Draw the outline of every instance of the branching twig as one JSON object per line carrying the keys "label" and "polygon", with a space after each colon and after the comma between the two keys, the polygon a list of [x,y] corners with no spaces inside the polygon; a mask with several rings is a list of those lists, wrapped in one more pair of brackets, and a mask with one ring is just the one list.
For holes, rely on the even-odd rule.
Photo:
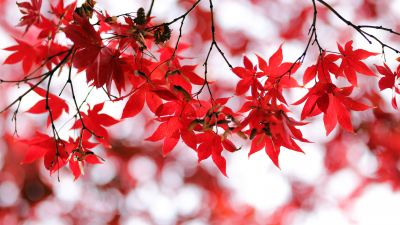
{"label": "branching twig", "polygon": [[203,62],[204,70],[204,83],[200,89],[193,95],[197,96],[201,93],[205,86],[206,87],[207,87],[211,99],[213,100],[212,92],[211,91],[208,80],[207,81],[208,67],[208,62],[209,58],[214,46],[215,46],[218,51],[230,69],[233,69],[233,67],[226,57],[224,53],[219,46],[216,40],[215,36],[215,32],[214,13],[214,8],[212,0],[209,0],[209,5],[211,17],[211,27],[212,41],[209,49],[204,64]]}
{"label": "branching twig", "polygon": [[47,58],[44,62],[30,73],[23,78],[19,80],[8,80],[0,79],[0,83],[14,83],[18,84],[23,82],[27,82],[33,80],[38,79],[46,75],[46,73],[34,77],[30,77],[44,67],[49,61],[55,57],[59,56],[68,52],[70,50],[65,50],[67,51],[62,51],[58,53],[48,57]]}
{"label": "branching twig", "polygon": [[[80,111],[80,107],[78,106],[76,97],[74,88],[71,77],[72,73],[72,66],[70,66],[69,69],[68,79],[65,84],[69,84],[71,91],[72,97],[76,111],[75,117],[77,114],[82,127],[81,137],[82,139],[83,131],[85,130],[97,137],[101,138],[101,137],[95,134],[94,131],[93,131],[86,126],[84,122]],[[72,63],[73,59],[75,52],[72,54],[71,61]]]}
{"label": "branching twig", "polygon": [[185,13],[169,22],[160,24],[152,27],[150,28],[149,29],[149,30],[153,30],[159,27],[167,25],[170,25],[186,17],[202,0],[197,0]]}
{"label": "branching twig", "polygon": [[319,2],[327,8],[333,13],[341,20],[348,25],[353,28],[359,33],[371,44],[373,43],[370,39],[370,38],[374,40],[380,44],[382,48],[382,52],[384,56],[385,55],[384,50],[384,48],[388,48],[397,53],[400,53],[400,50],[397,49],[383,42],[378,38],[374,35],[363,30],[362,28],[371,28],[383,30],[390,32],[394,34],[399,35],[399,33],[398,32],[394,32],[392,29],[386,28],[379,26],[361,25],[361,26],[356,25],[352,22],[343,17],[342,15],[329,4],[323,0],[316,0]]}
{"label": "branching twig", "polygon": [[381,26],[367,25],[358,25],[358,26],[360,29],[365,28],[377,29],[378,30],[383,30],[396,35],[400,36],[400,33],[395,31],[392,29]]}
{"label": "branching twig", "polygon": [[22,94],[15,100],[10,104],[2,110],[1,109],[0,114],[9,109],[18,102],[22,100],[23,96],[24,97],[33,90],[46,80],[48,78],[63,65],[71,54],[72,52],[72,50],[70,49],[67,54],[62,60],[62,61],[58,64],[51,70],[41,75],[43,78],[33,85],[26,91]]}

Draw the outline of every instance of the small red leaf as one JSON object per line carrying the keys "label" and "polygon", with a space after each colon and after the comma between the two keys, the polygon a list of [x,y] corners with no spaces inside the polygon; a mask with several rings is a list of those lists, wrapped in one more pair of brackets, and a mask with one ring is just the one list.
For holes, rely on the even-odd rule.
{"label": "small red leaf", "polygon": [[263,134],[259,134],[261,135],[257,135],[252,141],[251,147],[249,153],[248,152],[248,157],[249,157],[256,152],[260,151],[265,145],[265,135]]}
{"label": "small red leaf", "polygon": [[141,90],[139,90],[137,91],[131,95],[125,106],[122,114],[121,119],[124,119],[129,117],[133,117],[137,115],[143,109],[145,100],[145,92]]}
{"label": "small red leaf", "polygon": [[173,149],[177,144],[179,140],[179,134],[178,132],[174,132],[170,137],[165,138],[162,149],[163,156],[165,156],[173,150]]}
{"label": "small red leaf", "polygon": [[265,140],[265,150],[267,154],[275,165],[276,167],[280,168],[279,163],[279,155],[280,151],[278,147],[277,149],[274,143],[270,137],[266,137]]}
{"label": "small red leaf", "polygon": [[222,154],[219,154],[213,151],[212,156],[212,158],[214,162],[217,166],[218,168],[225,177],[227,177],[226,170],[226,162],[225,158],[220,155]]}
{"label": "small red leaf", "polygon": [[168,122],[163,122],[165,123],[160,124],[153,134],[149,137],[144,140],[155,142],[156,141],[158,141],[166,137],[168,130]]}

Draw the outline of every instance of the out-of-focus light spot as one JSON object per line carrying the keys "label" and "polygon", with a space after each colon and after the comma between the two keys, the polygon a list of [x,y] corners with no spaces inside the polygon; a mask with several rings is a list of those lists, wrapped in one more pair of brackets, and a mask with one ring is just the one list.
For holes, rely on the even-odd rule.
{"label": "out-of-focus light spot", "polygon": [[305,154],[302,154],[298,152],[287,149],[282,149],[279,160],[280,160],[280,165],[282,170],[280,175],[282,176],[295,177],[300,180],[304,182],[311,183],[315,183],[316,181],[321,175],[324,169],[322,162],[322,154],[321,149],[319,145],[315,143],[309,144],[305,143],[301,143],[301,146]]}
{"label": "out-of-focus light spot", "polygon": [[174,163],[170,163],[164,167],[162,172],[161,181],[161,187],[167,187],[171,189],[175,189],[180,187],[183,183],[183,181],[182,179],[184,174],[181,168],[179,167]]}
{"label": "out-of-focus light spot", "polygon": [[333,207],[329,207],[320,205],[315,211],[309,212],[305,211],[303,212],[299,212],[293,219],[290,224],[303,225],[312,225],[316,224],[331,225],[349,225],[351,224],[343,213],[338,209]]}
{"label": "out-of-focus light spot", "polygon": [[207,225],[208,223],[204,221],[202,221],[198,219],[195,220],[186,222],[181,225]]}
{"label": "out-of-focus light spot", "polygon": [[146,210],[146,206],[141,203],[138,198],[137,194],[135,190],[132,190],[126,195],[125,200],[125,206],[128,211]]}
{"label": "out-of-focus light spot", "polygon": [[370,176],[377,170],[378,164],[377,160],[372,154],[369,150],[367,146],[365,146],[360,150],[363,151],[363,154],[362,154],[358,164],[357,163],[358,170],[361,174],[368,177],[369,176]]}
{"label": "out-of-focus light spot", "polygon": [[70,176],[64,175],[62,182],[55,183],[54,188],[55,196],[61,200],[63,201],[70,202],[75,202],[79,200],[81,196],[82,191],[81,182],[80,180],[76,181],[74,181],[72,175],[68,175]]}
{"label": "out-of-focus light spot", "polygon": [[222,180],[229,186],[235,190],[237,199],[242,202],[245,202],[263,211],[270,211],[283,204],[290,196],[290,188],[287,182],[278,169],[272,166],[272,164],[266,155],[256,153],[248,160],[247,155],[248,151],[244,150],[242,152],[231,158],[228,168],[229,174],[229,180]]}
{"label": "out-of-focus light spot", "polygon": [[103,185],[109,183],[116,175],[116,168],[115,163],[110,156],[103,164],[95,165],[91,168],[90,172],[90,176],[93,181],[97,184],[99,185]]}
{"label": "out-of-focus light spot", "polygon": [[171,198],[161,194],[160,194],[153,196],[155,197],[150,208],[149,209],[150,214],[154,219],[157,225],[158,224],[174,224],[176,217],[177,213],[177,209],[175,208]]}
{"label": "out-of-focus light spot", "polygon": [[327,184],[327,187],[323,196],[333,201],[337,200],[344,199],[351,194],[354,189],[358,186],[360,182],[360,178],[353,172],[350,170],[343,170],[333,175],[332,174]]}
{"label": "out-of-focus light spot", "polygon": [[186,148],[182,151],[177,151],[176,158],[176,163],[184,168],[184,176],[189,177],[191,176],[197,171],[199,164],[196,157],[196,153],[190,149]]}
{"label": "out-of-focus light spot", "polygon": [[134,178],[140,182],[145,182],[145,181],[153,179],[156,173],[156,168],[157,170],[155,163],[150,159],[148,157],[140,156],[141,157],[136,157],[131,159],[128,166],[128,170],[130,175]]}
{"label": "out-of-focus light spot", "polygon": [[3,207],[7,207],[11,206],[15,204],[18,198],[19,194],[19,189],[17,185],[13,182],[9,181],[6,181],[0,184],[0,206]]}
{"label": "out-of-focus light spot", "polygon": [[68,225],[72,224],[68,222],[61,219],[61,218],[50,217],[45,219],[39,220],[33,220],[27,221],[22,225]]}
{"label": "out-of-focus light spot", "polygon": [[[133,118],[125,119],[125,123],[119,123],[114,126],[110,127],[110,133],[112,133],[114,138],[119,139],[126,140],[126,142],[132,145],[140,145],[141,142],[143,142],[145,130],[143,129],[137,129],[137,127],[144,127],[146,126],[145,121],[146,123],[146,119],[143,117],[144,116],[139,114]],[[109,107],[113,109],[116,108],[123,109],[124,107],[125,106],[120,103],[120,105],[111,107]],[[118,114],[121,116],[122,112]],[[109,110],[110,112],[113,110]],[[115,112],[112,114],[116,114]]]}
{"label": "out-of-focus light spot", "polygon": [[139,218],[134,217],[130,218],[127,220],[121,223],[123,225],[150,225],[150,223],[146,221],[145,220],[140,218]]}
{"label": "out-of-focus light spot", "polygon": [[378,185],[367,188],[363,195],[356,201],[352,210],[352,213],[355,224],[370,225],[384,224],[385,225],[398,225],[400,220],[400,216],[399,212],[400,206],[400,193],[393,193],[389,185]]}
{"label": "out-of-focus light spot", "polygon": [[217,6],[216,7],[216,16],[219,21],[224,28],[224,29],[229,30],[229,29],[240,30],[256,38],[262,39],[268,37],[275,36],[274,33],[276,30],[273,23],[272,23],[265,17],[260,13],[255,10],[250,4],[245,4],[232,1],[225,2]]}
{"label": "out-of-focus light spot", "polygon": [[197,187],[193,185],[186,185],[186,186],[180,189],[177,194],[173,202],[177,205],[178,213],[184,216],[191,215],[195,213],[201,206],[202,202],[202,198],[203,198],[201,190]]}
{"label": "out-of-focus light spot", "polygon": [[133,190],[129,193],[127,200],[127,205],[128,209],[130,208],[138,210],[140,209],[144,210],[149,208],[158,200],[154,197],[158,194],[159,191],[157,186],[156,183],[152,182],[148,182],[143,185],[138,186]]}
{"label": "out-of-focus light spot", "polygon": [[158,224],[174,224],[177,214],[178,209],[174,203],[174,196],[161,192],[155,183],[151,182],[148,182],[144,185],[138,186],[133,191],[129,193],[126,199],[126,204],[128,211],[132,212],[137,212],[144,211],[148,212],[153,220]]}
{"label": "out-of-focus light spot", "polygon": [[[50,221],[55,218],[59,217],[64,211],[66,207],[64,204],[61,208],[61,206],[57,201],[53,201],[49,200],[51,201],[39,202],[39,203],[35,208],[35,213],[37,217],[37,219],[42,220]],[[58,223],[53,223],[56,224],[60,224]]]}

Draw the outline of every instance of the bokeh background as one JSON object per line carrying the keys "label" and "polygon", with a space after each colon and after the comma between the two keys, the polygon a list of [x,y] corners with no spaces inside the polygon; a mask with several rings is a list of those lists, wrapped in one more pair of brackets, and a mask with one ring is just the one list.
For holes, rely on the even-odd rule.
{"label": "bokeh background", "polygon": [[[181,143],[167,158],[161,156],[160,144],[143,141],[154,129],[154,124],[148,123],[150,114],[145,109],[142,114],[110,128],[112,149],[95,148],[96,153],[107,159],[104,163],[86,168],[84,176],[75,181],[69,170],[60,170],[59,174],[50,175],[41,162],[25,165],[20,164],[27,147],[13,136],[14,125],[11,121],[12,111],[0,115],[0,224],[49,225],[91,224],[95,225],[110,224],[134,225],[157,224],[165,225],[246,224],[292,225],[354,225],[400,225],[400,194],[398,190],[400,182],[400,121],[397,113],[387,103],[391,97],[391,91],[377,93],[376,79],[366,78],[361,81],[359,95],[367,95],[371,103],[381,107],[363,113],[353,114],[353,120],[358,134],[346,133],[337,128],[326,138],[321,117],[310,120],[310,124],[301,128],[306,138],[315,143],[301,144],[305,154],[283,150],[280,157],[281,170],[275,167],[264,152],[257,153],[248,158],[248,146],[244,144],[242,150],[226,156],[228,162],[227,169],[229,178],[223,177],[209,159],[198,164],[196,154]],[[267,58],[283,43],[285,61],[294,61],[303,51],[312,17],[312,5],[310,0],[219,0],[214,2],[217,40],[232,63],[240,67],[243,54],[255,61],[255,53]],[[400,31],[400,0],[328,0],[342,15],[358,24],[383,25]],[[202,74],[202,66],[211,40],[209,2],[204,0],[188,17],[184,25],[182,41],[191,47],[183,53],[191,63],[199,64],[198,71]],[[317,31],[321,43],[328,49],[336,50],[336,44],[354,40],[354,46],[381,53],[381,47],[375,43],[371,45],[321,5],[318,5]],[[0,49],[14,44],[13,37],[30,39],[32,34],[22,35],[23,29],[14,26],[19,22],[20,15],[14,0],[1,0]],[[215,50],[211,56],[209,74],[218,86],[217,95],[232,96],[237,79]],[[185,12],[195,2],[190,0],[156,0],[152,14],[157,22],[170,21]],[[35,103],[35,96],[29,96],[30,100],[24,102],[18,115],[18,132],[21,138],[34,135],[34,130],[45,126],[46,116],[30,115],[23,113]],[[99,0],[95,8],[107,10],[110,15],[134,12],[140,7],[149,8],[150,0]],[[5,106],[20,93],[21,89],[0,83],[1,107]],[[0,70],[2,77],[11,77],[20,72],[20,65],[1,65]],[[398,47],[400,38],[381,31],[372,31],[383,40]],[[120,117],[123,105],[109,105],[104,110],[116,118]],[[388,65],[395,69],[397,55],[387,50],[386,55]],[[292,103],[304,94],[304,90],[285,93]],[[309,64],[314,62],[318,49],[313,46],[304,63]],[[88,100],[93,103],[106,97],[103,92],[95,93]],[[370,65],[383,63],[383,58],[378,56],[369,61]],[[52,4],[59,2],[43,0],[42,12]],[[176,40],[179,23],[174,23],[172,40]],[[293,117],[299,118],[301,107],[293,107]],[[0,50],[0,62],[10,53]],[[77,75],[75,83],[85,82],[85,77]],[[78,92],[78,99],[86,95],[86,89]],[[239,103],[231,102],[232,108],[237,109]]]}

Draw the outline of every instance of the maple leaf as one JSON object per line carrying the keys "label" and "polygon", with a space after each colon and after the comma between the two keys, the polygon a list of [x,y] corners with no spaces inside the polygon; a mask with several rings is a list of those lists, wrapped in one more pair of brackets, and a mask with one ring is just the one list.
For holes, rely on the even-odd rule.
{"label": "maple leaf", "polygon": [[259,63],[259,67],[263,72],[263,74],[269,77],[275,77],[273,78],[281,77],[285,75],[292,74],[296,72],[300,65],[300,63],[283,62],[283,56],[282,45],[280,45],[280,46],[277,50],[269,59],[268,63],[263,59],[261,57],[257,56]]}
{"label": "maple leaf", "polygon": [[236,67],[231,70],[241,79],[238,83],[236,87],[235,94],[238,95],[242,95],[246,93],[250,88],[251,86],[251,90],[252,96],[257,97],[258,93],[257,91],[263,89],[261,84],[258,80],[257,78],[261,76],[261,74],[257,72],[257,67],[253,65],[249,59],[245,56],[243,58],[243,63],[245,67]]}
{"label": "maple leaf", "polygon": [[21,163],[26,164],[31,163],[35,161],[40,158],[44,157],[44,164],[46,169],[52,173],[56,171],[65,165],[68,157],[68,153],[65,148],[67,143],[65,141],[61,140],[56,141],[54,138],[48,136],[48,135],[36,132],[34,138],[27,140],[22,140],[22,142],[28,145],[27,153]]}
{"label": "maple leaf", "polygon": [[106,88],[109,94],[111,90],[112,81],[114,81],[116,87],[119,93],[125,88],[125,71],[130,71],[129,65],[124,58],[120,58],[120,54],[116,49],[115,51],[107,47],[103,47],[92,63],[87,67],[86,72],[87,81],[93,81],[93,85],[98,88],[103,87],[101,86],[106,85]]}
{"label": "maple leaf", "polygon": [[123,112],[121,118],[122,119],[135,116],[143,109],[144,105],[145,101],[146,102],[149,109],[154,113],[155,113],[157,109],[162,103],[161,97],[155,93],[151,91],[151,85],[145,84],[136,90],[129,98],[123,110]]}
{"label": "maple leaf", "polygon": [[305,102],[301,115],[301,119],[304,120],[305,118],[315,116],[323,112],[324,114],[323,118],[327,136],[335,127],[338,122],[346,131],[353,132],[353,129],[349,110],[358,111],[363,111],[369,109],[371,107],[357,101],[356,101],[349,97],[353,90],[353,86],[341,88],[336,87],[333,83],[325,83],[319,82],[313,87],[309,91],[303,98],[292,104],[297,105]]}
{"label": "maple leaf", "polygon": [[87,113],[81,112],[80,113],[82,117],[82,121],[78,120],[75,122],[71,129],[77,129],[82,128],[82,122],[83,122],[86,128],[95,133],[97,138],[103,145],[108,146],[107,142],[108,140],[108,133],[105,127],[108,127],[113,125],[119,122],[119,120],[117,120],[106,114],[99,112],[103,109],[104,103],[105,102],[97,104],[91,109],[90,106]]}
{"label": "maple leaf", "polygon": [[270,99],[271,102],[278,100],[283,103],[287,104],[285,99],[282,93],[283,88],[290,88],[299,87],[299,85],[295,79],[291,75],[297,71],[301,64],[299,63],[283,62],[283,57],[282,44],[273,55],[269,59],[268,63],[262,58],[259,56],[257,56],[260,69],[262,70],[262,75],[268,77],[264,84],[264,90],[266,91],[265,96]]}
{"label": "maple leaf", "polygon": [[[179,117],[171,117],[171,118],[164,122],[160,124],[158,128],[155,131],[150,137],[146,138],[147,141],[151,141],[153,142],[158,141],[164,139],[163,144],[162,150],[163,156],[165,156],[172,151],[177,144],[181,136],[182,135],[180,134],[185,132],[185,128],[182,126],[182,122]],[[188,146],[191,147],[196,147],[194,146]],[[185,138],[187,137],[186,135]]]}
{"label": "maple leaf", "polygon": [[103,47],[102,40],[98,32],[96,32],[85,16],[82,17],[74,13],[74,17],[76,22],[67,26],[64,30],[67,37],[73,41],[77,49],[78,49],[74,56],[74,66],[79,69],[86,69],[86,77],[88,82],[93,81],[93,85],[98,88],[106,85],[106,89],[110,94],[112,82],[114,82],[119,94],[125,86],[125,71],[130,71],[129,65],[124,58],[120,57],[121,53],[117,50],[107,47]]}
{"label": "maple leaf", "polygon": [[397,72],[392,72],[390,68],[384,62],[384,66],[380,66],[376,65],[375,66],[379,73],[384,76],[379,81],[379,87],[381,91],[387,89],[392,89],[395,85],[395,80],[398,78],[400,70],[400,65],[397,69]]}
{"label": "maple leaf", "polygon": [[51,10],[51,12],[59,18],[60,18],[64,19],[61,21],[65,24],[71,21],[73,18],[74,9],[76,8],[76,1],[75,1],[64,7],[64,0],[59,0],[57,5],[50,4]]}
{"label": "maple leaf", "polygon": [[27,32],[32,25],[37,24],[40,22],[40,9],[42,4],[42,0],[31,0],[31,2],[24,2],[16,3],[18,6],[20,11],[23,15],[20,22],[17,26],[26,26],[25,32]]}
{"label": "maple leaf", "polygon": [[[148,90],[165,100],[172,100],[181,99],[186,101],[192,99],[192,84],[197,85],[204,85],[205,80],[195,73],[195,69],[197,65],[187,65],[181,66],[179,60],[184,58],[178,55],[172,55],[175,50],[169,47],[165,47],[158,50],[161,53],[159,62],[144,61],[144,65],[141,60],[141,65],[133,65],[132,67],[140,71],[138,74],[145,78],[144,82],[153,83],[153,85],[146,85]],[[179,52],[183,45],[179,45],[177,52]],[[131,81],[132,84],[136,83]]]}
{"label": "maple leaf", "polygon": [[100,164],[102,163],[101,159],[90,150],[96,146],[97,146],[97,143],[93,143],[89,141],[90,133],[84,132],[82,136],[76,140],[70,139],[66,149],[69,154],[68,161],[69,166],[74,176],[75,181],[79,177],[84,174],[84,168],[85,162],[91,164]]}
{"label": "maple leaf", "polygon": [[[205,131],[197,134],[192,130],[193,126],[200,125],[196,119],[196,118],[204,116],[208,113],[212,115],[217,111],[221,113],[221,118],[223,113],[234,113],[228,108],[219,106],[219,104],[223,105],[229,99],[225,98],[226,99],[216,99],[217,106],[213,106],[207,102],[201,102],[202,108],[204,109],[198,110],[189,102],[184,104],[174,101],[172,101],[162,104],[157,111],[157,114],[162,122],[150,137],[145,140],[154,142],[164,139],[163,143],[162,152],[164,156],[171,152],[177,144],[181,137],[185,144],[196,151],[198,155],[199,162],[211,156],[214,162],[222,173],[226,176],[226,162],[223,156],[221,155],[224,148],[232,153],[237,150],[234,144],[223,136],[221,136],[212,131],[206,130],[207,124],[218,124],[218,120],[214,117],[207,121],[203,121],[203,126],[195,130]],[[192,101],[197,104],[197,101]]]}
{"label": "maple leaf", "polygon": [[394,73],[384,62],[384,66],[380,66],[376,65],[375,66],[379,73],[384,76],[380,79],[378,84],[381,91],[385,90],[386,89],[392,89],[392,100],[391,102],[393,107],[396,109],[398,108],[396,98],[396,93],[400,93],[400,91],[396,83],[396,81],[399,77],[400,71],[400,65],[398,66],[396,71]]}
{"label": "maple leaf", "polygon": [[23,72],[26,74],[30,71],[34,63],[39,64],[42,58],[41,55],[41,50],[30,44],[25,42],[18,39],[14,40],[19,44],[5,48],[4,50],[11,51],[15,51],[14,53],[8,56],[4,62],[4,64],[15,64],[21,61],[22,61]]}
{"label": "maple leaf", "polygon": [[198,158],[199,162],[210,157],[210,155],[214,163],[218,168],[223,175],[227,177],[226,170],[226,161],[224,157],[222,156],[223,146],[221,138],[219,135],[212,131],[209,131],[196,135],[199,145],[196,151],[197,151]]}
{"label": "maple leaf", "polygon": [[340,71],[336,74],[337,76],[341,75],[346,77],[349,82],[354,86],[357,86],[357,79],[356,72],[369,76],[374,76],[374,72],[364,63],[360,61],[376,55],[378,54],[361,49],[353,50],[352,45],[353,41],[350,41],[345,44],[344,48],[338,44],[338,48],[341,54],[340,58],[342,59],[339,69]]}
{"label": "maple leaf", "polygon": [[75,13],[74,16],[75,22],[67,26],[64,30],[64,32],[69,39],[73,42],[77,50],[74,56],[74,66],[79,69],[85,68],[93,62],[97,57],[99,55],[102,48],[102,40],[99,33],[95,31],[93,27],[86,16],[82,17]]}
{"label": "maple leaf", "polygon": [[280,146],[276,146],[273,141],[271,136],[263,134],[258,134],[260,135],[256,135],[252,142],[250,150],[248,154],[249,156],[259,151],[263,148],[265,148],[265,151],[276,167],[280,168],[279,163]]}
{"label": "maple leaf", "polygon": [[259,100],[254,100],[246,102],[243,106],[240,112],[246,112],[250,111],[248,115],[239,125],[234,131],[239,131],[248,126],[248,130],[244,131],[252,139],[252,145],[249,154],[249,156],[256,152],[257,152],[264,148],[267,154],[276,166],[279,168],[279,162],[278,160],[281,146],[296,151],[303,152],[294,140],[297,140],[303,142],[309,142],[307,139],[303,138],[302,132],[295,127],[307,124],[296,121],[286,115],[287,109],[282,105],[270,105],[264,97]]}
{"label": "maple leaf", "polygon": [[[236,95],[241,95],[247,92],[250,87],[251,87],[252,98],[257,98],[263,95],[269,95],[271,101],[275,101],[277,99],[286,104],[286,101],[283,96],[282,92],[283,88],[290,88],[299,87],[297,81],[289,74],[295,73],[299,67],[300,63],[283,62],[282,44],[273,55],[269,59],[268,63],[261,57],[257,55],[259,69],[260,67],[261,72],[257,72],[257,66],[253,66],[250,60],[246,57],[243,58],[243,63],[246,67],[236,67],[231,70],[241,78],[236,88]],[[267,77],[263,86],[258,78]]]}
{"label": "maple leaf", "polygon": [[181,75],[188,79],[192,84],[199,85],[203,85],[205,81],[204,79],[194,72],[194,71],[197,66],[198,65],[184,65],[178,68],[178,69]]}
{"label": "maple leaf", "polygon": [[51,65],[57,65],[65,58],[68,53],[69,49],[66,47],[62,45],[53,42],[47,45],[42,45],[38,47],[39,51],[39,52],[37,52],[38,57],[40,52],[41,55],[41,61],[43,61],[43,59],[47,61],[46,66],[48,70],[50,70],[54,67]]}
{"label": "maple leaf", "polygon": [[43,20],[36,26],[41,29],[41,31],[38,36],[39,39],[49,38],[54,39],[56,34],[58,30],[58,26],[56,25],[54,21],[50,20],[43,16],[41,16],[41,20]]}
{"label": "maple leaf", "polygon": [[[53,120],[57,120],[62,114],[62,112],[66,112],[67,113],[69,112],[69,108],[64,99],[62,99],[59,97],[51,93],[49,93],[47,97],[47,91],[39,87],[36,87],[32,90],[39,95],[44,98],[40,100],[28,110],[26,111],[33,114],[38,114],[47,113],[48,109],[46,107],[46,97],[48,102],[49,110],[51,110]],[[49,114],[47,122],[47,126],[50,125],[51,121],[50,115]]]}
{"label": "maple leaf", "polygon": [[[181,137],[185,144],[195,150],[197,145],[196,138],[194,132],[189,129],[190,122],[192,121],[194,110],[190,105],[183,106],[175,103],[176,102],[167,102],[167,103],[160,105],[157,110],[157,114],[159,115],[162,122],[150,137],[145,140],[155,142],[164,139],[163,143],[162,152],[164,156],[171,152],[177,144]],[[182,115],[175,115],[180,112],[182,112]],[[176,114],[172,116],[166,116],[169,114]]]}
{"label": "maple leaf", "polygon": [[[158,81],[164,80],[168,82],[171,77],[176,77],[178,76],[183,78],[185,83],[190,86],[190,84],[199,85],[203,85],[205,82],[205,80],[197,74],[196,75],[195,69],[198,65],[181,65],[179,59],[184,59],[186,58],[181,56],[175,55],[172,59],[173,49],[169,47],[166,47],[159,50],[160,54],[160,62],[154,63],[150,66],[152,71],[150,74],[152,81],[160,80]],[[185,46],[179,45],[177,52],[179,52]],[[190,92],[187,88],[186,91]]]}
{"label": "maple leaf", "polygon": [[[158,120],[162,122],[150,137],[146,138],[147,141],[155,142],[164,139],[163,147],[162,151],[164,156],[171,152],[181,138],[186,145],[195,150],[197,149],[198,142],[194,130],[201,132],[209,129],[210,126],[218,125],[224,129],[228,129],[227,125],[219,122],[223,122],[227,114],[233,117],[234,113],[230,108],[224,106],[228,100],[228,98],[215,99],[215,106],[205,101],[192,100],[187,102],[182,102],[175,99],[160,105],[155,114],[158,116]],[[230,142],[228,140],[221,142],[228,151],[234,151],[238,149]],[[218,117],[214,116],[218,113]]]}
{"label": "maple leaf", "polygon": [[318,59],[317,63],[307,68],[303,76],[303,85],[305,85],[310,82],[310,81],[316,77],[317,77],[320,82],[330,83],[332,82],[331,75],[332,74],[338,75],[340,71],[339,67],[335,62],[341,57],[338,55],[332,54],[328,54],[327,55],[325,51],[318,57]]}

